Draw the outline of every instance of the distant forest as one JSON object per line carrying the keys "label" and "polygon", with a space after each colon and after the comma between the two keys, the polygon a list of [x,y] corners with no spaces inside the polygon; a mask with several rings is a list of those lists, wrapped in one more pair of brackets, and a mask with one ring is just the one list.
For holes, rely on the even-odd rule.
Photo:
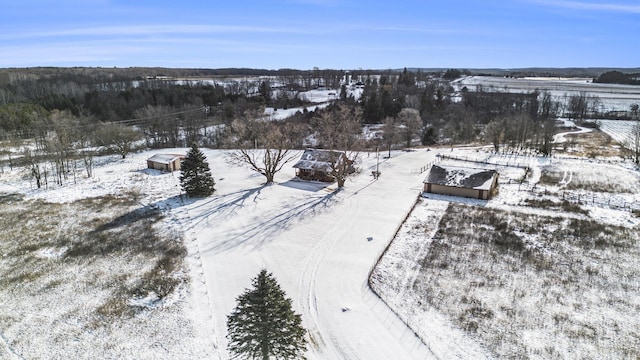
{"label": "distant forest", "polygon": [[594,83],[624,84],[631,85],[640,85],[640,72],[636,73],[625,73],[618,71],[610,71],[604,73],[598,77],[594,79]]}

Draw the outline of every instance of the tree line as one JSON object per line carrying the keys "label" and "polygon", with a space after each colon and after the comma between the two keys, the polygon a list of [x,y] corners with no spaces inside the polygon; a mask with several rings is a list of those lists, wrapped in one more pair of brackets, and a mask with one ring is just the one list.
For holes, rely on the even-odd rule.
{"label": "tree line", "polygon": [[[557,117],[562,114],[581,122],[597,108],[597,100],[583,93],[570,97],[566,103],[558,103],[547,93],[509,93],[489,88],[455,90],[449,78],[466,74],[452,69],[439,73],[426,73],[406,70],[375,73],[370,71],[346,72],[314,69],[309,71],[283,70],[272,76],[215,83],[170,81],[164,78],[128,77],[120,73],[116,76],[108,72],[102,73],[91,82],[91,72],[83,68],[78,74],[15,77],[0,86],[7,100],[0,104],[0,137],[3,141],[3,160],[11,165],[21,160],[33,168],[34,178],[54,176],[57,182],[64,182],[78,161],[90,175],[93,156],[114,152],[123,157],[139,148],[187,147],[194,143],[211,148],[230,148],[246,150],[238,156],[270,182],[281,164],[272,159],[289,159],[289,150],[311,146],[352,152],[351,160],[362,150],[405,148],[417,145],[454,144],[475,142],[492,144],[495,150],[528,151],[549,155]],[[340,97],[324,110],[307,111],[299,92],[318,87],[333,88]],[[263,113],[266,106],[278,108],[298,106],[304,109],[285,121],[268,122]],[[33,146],[25,147],[22,154],[11,153],[8,148],[27,138],[32,140]],[[379,128],[375,137],[362,137],[363,127],[376,124]],[[250,151],[256,147],[269,150],[259,159]],[[49,162],[48,173],[41,174],[43,159]],[[355,98],[353,88],[362,87],[362,95]],[[338,168],[336,179],[344,180]]]}
{"label": "tree line", "polygon": [[631,85],[640,85],[640,73],[624,73],[620,71],[608,71],[593,79],[594,83],[622,84]]}

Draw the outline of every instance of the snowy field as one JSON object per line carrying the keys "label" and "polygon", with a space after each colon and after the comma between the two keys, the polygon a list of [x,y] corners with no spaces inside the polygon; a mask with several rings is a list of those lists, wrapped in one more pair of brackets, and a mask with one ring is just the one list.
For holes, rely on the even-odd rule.
{"label": "snowy field", "polygon": [[[284,109],[281,108],[277,109],[270,107],[265,108],[265,114],[268,119],[273,120],[283,120],[291,117],[299,112],[302,113],[305,111],[314,111],[325,108],[331,104],[334,101],[339,98],[339,90],[325,90],[317,89],[299,93],[297,94],[299,98],[314,104],[314,105]],[[359,99],[362,94],[362,89],[355,88],[347,90],[347,96],[353,96],[355,100]]]}
{"label": "snowy field", "polygon": [[485,91],[504,91],[518,93],[529,93],[536,90],[549,92],[556,100],[565,103],[570,96],[578,95],[582,92],[599,97],[601,102],[601,111],[629,111],[631,104],[640,104],[640,86],[611,84],[604,84],[592,83],[592,79],[541,78],[511,78],[480,76],[470,76],[455,81],[454,85],[458,91],[465,87],[474,91],[478,86],[482,86]]}
{"label": "snowy field", "polygon": [[[640,335],[637,325],[640,320],[637,312],[640,269],[637,263],[639,234],[637,229],[597,224],[584,219],[580,214],[560,215],[561,208],[533,213],[448,203],[445,199],[430,197],[419,203],[373,274],[373,287],[420,335],[428,346],[442,358],[482,358],[477,354],[452,352],[450,348],[438,349],[446,339],[452,339],[451,329],[465,329],[468,336],[477,341],[476,346],[491,350],[492,358],[637,358]],[[444,317],[448,331],[433,332],[434,325],[440,327]],[[593,232],[602,231],[608,235],[588,233],[593,226]]]}
{"label": "snowy field", "polygon": [[619,143],[628,148],[633,148],[632,145],[634,143],[633,136],[633,130],[635,126],[639,126],[640,122],[636,121],[614,120],[609,120],[600,119],[596,120],[591,120],[597,122],[600,126],[601,130],[606,133],[612,138]]}
{"label": "snowy field", "polygon": [[[310,346],[306,355],[310,359],[473,359],[494,357],[485,342],[462,328],[446,312],[409,301],[398,290],[412,289],[421,267],[414,261],[424,254],[449,203],[458,200],[448,197],[422,200],[419,211],[411,213],[426,175],[418,170],[435,160],[436,151],[393,152],[390,159],[380,159],[381,178],[374,180],[370,172],[376,168],[376,156],[362,153],[358,165],[361,171],[340,192],[332,185],[296,181],[291,164],[276,176],[276,185],[264,186],[264,178],[246,169],[229,165],[225,151],[204,149],[217,184],[212,197],[193,201],[181,197],[177,173],[163,173],[146,170],[146,159],[155,153],[150,151],[134,154],[124,160],[111,157],[99,158],[92,178],[79,177],[77,181],[38,191],[23,171],[5,169],[1,176],[0,193],[20,193],[29,201],[39,200],[73,207],[74,202],[111,195],[123,196],[135,190],[141,207],[152,205],[165,213],[161,226],[179,231],[188,252],[186,262],[190,279],[186,288],[176,293],[169,303],[141,312],[131,321],[116,322],[107,332],[98,332],[70,320],[73,316],[52,312],[45,326],[57,336],[37,338],[43,322],[26,313],[40,306],[40,315],[48,313],[46,293],[28,303],[12,303],[11,316],[0,314],[0,359],[68,358],[71,349],[83,348],[85,352],[75,358],[206,359],[229,359],[226,349],[226,317],[235,306],[235,298],[250,285],[250,280],[263,268],[273,272],[309,331]],[[525,191],[517,181],[525,175],[522,168],[501,166],[501,182],[499,196],[488,202],[465,201],[489,208],[546,215],[555,211],[526,205],[526,198],[548,196]],[[396,238],[393,244],[411,254],[394,262],[383,258],[376,269],[377,290],[389,306],[368,287],[369,275],[409,213],[409,220],[402,228],[411,227],[416,216],[430,219],[424,231]],[[445,153],[498,163],[525,164],[533,167],[527,182],[531,185],[540,179],[546,163],[537,158],[496,156],[478,149],[447,149]],[[587,214],[567,215],[582,218],[596,216],[603,223],[631,228],[639,225],[638,218],[629,212],[585,204]],[[186,153],[187,149],[165,149],[165,153]],[[107,273],[114,271],[107,261],[101,269]],[[588,171],[588,167],[580,164],[572,169]],[[129,339],[137,339],[143,346],[135,347]],[[11,324],[20,321],[20,332]],[[420,292],[411,299],[420,299]]]}

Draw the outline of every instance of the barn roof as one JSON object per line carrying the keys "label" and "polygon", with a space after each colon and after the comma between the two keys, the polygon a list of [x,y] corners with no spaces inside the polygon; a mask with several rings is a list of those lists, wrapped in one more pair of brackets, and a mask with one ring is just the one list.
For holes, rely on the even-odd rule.
{"label": "barn roof", "polygon": [[453,187],[458,187],[482,190],[490,190],[495,176],[497,176],[497,172],[493,170],[482,169],[462,167],[444,167],[436,165],[432,165],[428,175],[424,182],[434,184]]}
{"label": "barn roof", "polygon": [[164,164],[169,164],[176,160],[177,159],[184,157],[183,155],[171,154],[156,154],[151,157],[147,160],[157,163]]}
{"label": "barn roof", "polygon": [[313,170],[317,170],[330,171],[332,164],[335,164],[344,153],[338,151],[318,149],[306,149],[297,163],[293,165],[293,168]]}

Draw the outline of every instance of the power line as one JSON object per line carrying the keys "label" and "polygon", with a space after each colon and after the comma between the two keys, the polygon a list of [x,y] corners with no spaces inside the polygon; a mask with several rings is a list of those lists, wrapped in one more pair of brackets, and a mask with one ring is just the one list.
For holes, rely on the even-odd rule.
{"label": "power line", "polygon": [[[90,128],[102,125],[110,125],[141,126],[154,120],[158,120],[163,122],[174,119],[179,116],[192,113],[201,112],[205,114],[209,114],[209,106],[204,105],[193,109],[185,110],[164,114],[152,115],[145,117],[136,118],[106,122],[99,122],[88,124],[66,124],[55,126],[56,129],[65,130],[75,129],[76,130],[80,130],[84,128]],[[9,134],[14,137],[18,137],[18,135],[30,137],[35,137],[38,131],[34,129],[29,129],[24,131],[13,130],[12,132],[5,132],[5,134]]]}

